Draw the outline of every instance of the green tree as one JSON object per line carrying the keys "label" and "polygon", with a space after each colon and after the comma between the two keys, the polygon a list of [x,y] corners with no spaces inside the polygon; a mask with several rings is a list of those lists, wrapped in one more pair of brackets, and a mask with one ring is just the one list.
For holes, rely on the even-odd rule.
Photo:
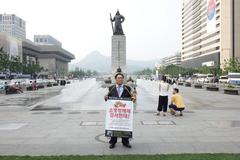
{"label": "green tree", "polygon": [[32,75],[40,72],[43,68],[41,68],[38,62],[36,63],[30,63],[30,62],[27,64],[23,64],[22,62],[22,72],[25,74],[31,74]]}
{"label": "green tree", "polygon": [[18,73],[22,72],[22,64],[20,60],[20,57],[18,56],[11,56],[9,64],[9,70],[12,72]]}
{"label": "green tree", "polygon": [[98,74],[98,72],[97,71],[93,71],[92,74],[93,76],[97,76]]}
{"label": "green tree", "polygon": [[64,76],[68,73],[66,71],[63,67],[59,69],[58,70],[58,75],[63,76]]}
{"label": "green tree", "polygon": [[199,70],[197,72],[204,74],[209,74],[218,75],[222,75],[222,68],[221,70],[220,66],[209,67],[207,66],[203,66],[197,69]]}
{"label": "green tree", "polygon": [[223,74],[223,70],[219,67],[221,66],[216,66],[218,67],[214,67],[210,69],[211,73],[214,75],[219,75],[219,76]]}
{"label": "green tree", "polygon": [[146,76],[150,77],[154,72],[155,71],[149,68],[145,68],[147,69],[144,69],[140,71],[137,71],[133,74]]}
{"label": "green tree", "polygon": [[166,66],[165,69],[165,74],[167,74],[171,76],[172,77],[176,77],[180,75],[178,74],[181,74],[183,72],[184,68],[174,65],[168,65],[170,66]]}
{"label": "green tree", "polygon": [[183,75],[181,76],[186,76],[186,75],[190,76],[197,72],[197,70],[193,68],[184,68],[183,72],[179,74]]}
{"label": "green tree", "polygon": [[224,71],[225,73],[232,72],[240,72],[240,59],[238,58],[232,58],[228,60],[224,60]]}
{"label": "green tree", "polygon": [[159,71],[159,74],[165,75],[169,75],[173,77],[178,77],[179,75],[184,76],[189,75],[193,75],[196,71],[196,69],[190,68],[186,68],[179,66],[174,65],[170,65],[168,66],[164,66],[160,67],[158,71]]}
{"label": "green tree", "polygon": [[84,71],[84,70],[77,67],[76,69],[75,67],[75,71],[72,71],[68,73],[68,75],[73,76],[75,78],[82,78],[86,76],[90,77],[93,76],[97,75],[98,73],[96,71],[92,71],[90,70]]}
{"label": "green tree", "polygon": [[210,67],[206,66],[203,66],[198,68],[198,72],[203,74],[207,74],[211,73]]}
{"label": "green tree", "polygon": [[0,71],[4,71],[4,72],[8,70],[9,68],[10,62],[10,58],[8,54],[3,50],[3,47],[1,47],[0,50]]}
{"label": "green tree", "polygon": [[87,70],[86,75],[89,77],[91,77],[92,73],[91,70]]}

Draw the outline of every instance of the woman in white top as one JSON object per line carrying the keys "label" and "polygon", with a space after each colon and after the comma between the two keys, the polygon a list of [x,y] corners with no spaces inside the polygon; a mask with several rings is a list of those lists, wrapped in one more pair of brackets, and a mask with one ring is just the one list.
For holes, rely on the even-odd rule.
{"label": "woman in white top", "polygon": [[155,114],[159,116],[161,111],[163,111],[163,116],[166,116],[167,109],[168,105],[168,101],[169,89],[170,88],[168,82],[167,84],[167,80],[165,76],[163,76],[161,81],[159,85],[159,94],[158,109],[157,107],[158,112]]}

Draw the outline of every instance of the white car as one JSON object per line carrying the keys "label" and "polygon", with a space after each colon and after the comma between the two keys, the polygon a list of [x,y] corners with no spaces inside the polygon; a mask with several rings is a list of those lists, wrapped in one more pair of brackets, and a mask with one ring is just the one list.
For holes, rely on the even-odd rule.
{"label": "white car", "polygon": [[205,82],[205,78],[203,77],[199,78],[197,78],[197,82],[200,83],[204,83]]}
{"label": "white car", "polygon": [[223,83],[224,84],[228,83],[228,76],[220,76],[219,81],[219,83]]}
{"label": "white car", "polygon": [[178,81],[181,82],[185,82],[186,80],[186,78],[184,77],[179,77]]}
{"label": "white car", "polygon": [[207,76],[204,80],[204,82],[208,83],[212,82],[214,78],[213,74],[207,74]]}
{"label": "white car", "polygon": [[32,86],[32,84],[34,80],[29,80],[31,79],[27,80],[26,81],[26,87],[28,87]]}
{"label": "white car", "polygon": [[49,79],[48,82],[52,84],[53,84],[57,82],[53,79]]}
{"label": "white car", "polygon": [[43,79],[36,79],[36,81],[38,88],[44,88],[47,84],[45,80]]}
{"label": "white car", "polygon": [[185,82],[192,83],[193,81],[193,79],[189,77],[188,80],[187,78]]}

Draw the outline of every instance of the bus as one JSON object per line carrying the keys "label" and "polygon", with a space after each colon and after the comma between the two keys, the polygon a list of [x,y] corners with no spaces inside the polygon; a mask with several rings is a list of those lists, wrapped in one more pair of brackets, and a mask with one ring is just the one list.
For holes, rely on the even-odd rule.
{"label": "bus", "polygon": [[228,83],[231,84],[236,85],[240,85],[240,73],[230,73],[232,72],[228,73]]}

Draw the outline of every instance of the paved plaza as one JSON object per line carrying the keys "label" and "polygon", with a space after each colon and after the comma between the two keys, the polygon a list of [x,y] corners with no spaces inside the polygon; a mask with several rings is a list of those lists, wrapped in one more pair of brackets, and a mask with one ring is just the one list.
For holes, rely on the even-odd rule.
{"label": "paved plaza", "polygon": [[108,138],[104,137],[105,104],[103,97],[107,92],[107,88],[102,88],[102,82],[95,81],[94,78],[82,81],[75,81],[64,87],[54,87],[46,88],[36,91],[26,91],[22,94],[14,95],[0,95],[0,155],[79,155],[142,154],[193,153],[240,153],[240,96],[223,94],[222,92],[212,92],[205,89],[197,89],[190,87],[179,86],[180,92],[184,98],[186,109],[183,117],[175,117],[168,114],[166,117],[154,115],[157,107],[158,97],[158,87],[155,81],[138,80],[137,84],[138,98],[136,107],[134,113],[134,130],[133,134],[134,138],[130,142],[133,148],[129,149],[122,146],[119,139],[115,149],[109,149]]}

